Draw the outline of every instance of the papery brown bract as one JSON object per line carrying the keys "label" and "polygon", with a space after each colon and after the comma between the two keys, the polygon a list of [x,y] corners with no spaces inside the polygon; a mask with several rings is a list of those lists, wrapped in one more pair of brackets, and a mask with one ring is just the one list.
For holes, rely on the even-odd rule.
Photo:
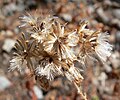
{"label": "papery brown bract", "polygon": [[36,78],[35,78],[37,82],[37,84],[38,84],[46,91],[48,91],[50,88],[50,82],[47,78],[43,76],[38,76],[40,77],[36,76]]}
{"label": "papery brown bract", "polygon": [[26,77],[24,78],[28,80],[33,77],[34,77],[34,79],[41,88],[47,91],[50,89],[50,81],[48,79],[47,80],[45,76],[38,76],[34,73],[36,72],[30,71],[31,72],[27,73]]}

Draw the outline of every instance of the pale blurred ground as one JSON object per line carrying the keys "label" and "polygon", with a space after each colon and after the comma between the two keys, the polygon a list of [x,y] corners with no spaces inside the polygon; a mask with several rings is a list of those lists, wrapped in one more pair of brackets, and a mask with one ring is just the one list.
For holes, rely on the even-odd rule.
{"label": "pale blurred ground", "polygon": [[83,90],[87,93],[89,100],[120,100],[120,44],[120,1],[118,0],[0,0],[0,100],[37,100],[35,99],[42,100],[82,100],[78,94],[74,86],[69,83],[71,82],[66,81],[66,79],[62,77],[57,78],[53,84],[52,83],[52,88],[48,91],[47,92],[42,90],[39,85],[35,84],[32,80],[33,79],[28,80],[30,81],[24,80],[24,75],[19,75],[21,74],[16,71],[12,72],[8,72],[9,65],[9,61],[11,58],[14,51],[13,46],[15,42],[15,40],[17,36],[21,31],[18,27],[19,23],[19,17],[27,11],[28,12],[33,13],[37,10],[47,10],[55,15],[59,16],[60,18],[61,23],[69,22],[68,23],[68,27],[71,29],[75,29],[81,20],[88,20],[89,22],[88,28],[97,30],[101,29],[103,32],[107,32],[110,33],[110,42],[113,46],[113,49],[112,54],[108,61],[104,65],[100,62],[87,62],[89,63],[83,74],[84,77]]}

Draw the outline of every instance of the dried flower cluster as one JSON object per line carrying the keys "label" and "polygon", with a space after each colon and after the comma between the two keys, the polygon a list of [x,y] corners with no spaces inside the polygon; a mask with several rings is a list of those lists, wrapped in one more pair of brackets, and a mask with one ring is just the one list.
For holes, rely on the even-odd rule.
{"label": "dried flower cluster", "polygon": [[20,17],[22,24],[20,27],[24,27],[25,31],[17,41],[16,45],[15,43],[16,52],[13,58],[10,62],[10,70],[13,70],[17,68],[21,72],[25,67],[28,68],[40,83],[41,87],[45,88],[46,90],[49,86],[50,82],[54,80],[55,77],[60,75],[64,76],[75,85],[78,90],[78,91],[85,99],[85,95],[81,93],[81,83],[83,79],[83,78],[80,72],[81,68],[75,67],[74,62],[74,61],[78,61],[80,63],[84,65],[86,60],[86,58],[91,58],[95,57],[92,55],[96,54],[104,63],[106,61],[107,57],[109,57],[111,53],[112,47],[108,42],[108,34],[106,33],[101,33],[100,31],[96,31],[90,30],[86,28],[87,22],[85,21],[81,22],[79,28],[71,31],[66,30],[66,25],[61,25],[57,18],[53,16],[47,15],[49,16],[33,16],[29,14]]}

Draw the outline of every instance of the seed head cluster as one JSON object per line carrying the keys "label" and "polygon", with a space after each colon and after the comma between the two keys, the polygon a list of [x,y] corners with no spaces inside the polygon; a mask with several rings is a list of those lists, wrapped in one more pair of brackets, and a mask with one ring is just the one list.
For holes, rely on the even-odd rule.
{"label": "seed head cluster", "polygon": [[101,61],[105,62],[110,55],[111,54],[112,46],[108,43],[108,39],[109,35],[107,33],[103,33],[99,31],[94,31],[87,28],[86,27],[86,26],[88,22],[84,21],[80,22],[79,28],[74,30],[66,30],[67,26],[68,25],[61,25],[61,24],[58,20],[58,18],[50,15],[41,16],[28,14],[27,14],[21,17],[20,17],[22,24],[19,26],[24,29],[24,34],[23,32],[17,41],[15,45],[16,51],[11,61],[10,60],[10,65],[9,70],[11,70],[18,69],[20,72],[27,68],[30,70],[41,83],[41,88],[42,86],[45,90],[47,87],[43,84],[45,84],[49,87],[50,82],[52,82],[56,76],[64,76],[71,82],[75,85],[79,93],[81,93],[81,83],[83,79],[82,75],[81,74],[81,69],[75,66],[74,62],[76,61],[79,63],[84,65],[87,59],[89,58],[90,59],[95,57],[92,55],[97,55],[101,60]]}

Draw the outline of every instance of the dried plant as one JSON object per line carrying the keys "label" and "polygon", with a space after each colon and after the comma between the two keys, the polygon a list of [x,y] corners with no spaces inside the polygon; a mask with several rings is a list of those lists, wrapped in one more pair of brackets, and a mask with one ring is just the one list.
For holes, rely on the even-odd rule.
{"label": "dried plant", "polygon": [[65,76],[71,82],[75,85],[78,91],[85,100],[87,100],[86,95],[82,93],[81,88],[81,82],[83,81],[83,77],[81,74],[81,69],[74,66],[74,61],[78,61],[79,63],[84,65],[86,60],[86,57],[88,59],[94,58],[94,54],[98,56],[104,63],[110,55],[111,53],[112,47],[108,42],[108,35],[107,33],[103,33],[99,31],[94,31],[86,28],[84,27],[88,24],[87,23],[86,21],[81,22],[79,28],[71,31],[66,30],[67,26],[65,25],[61,25],[59,21],[53,16],[47,15],[49,16],[33,16],[29,14],[20,17],[22,24],[20,27],[24,27],[26,33],[22,33],[20,38],[18,39],[16,45],[15,43],[16,52],[13,58],[10,62],[10,66],[9,70],[13,70],[17,68],[20,72],[27,67],[30,71],[32,76],[34,75],[36,80],[39,81],[40,84],[42,88],[47,90],[49,88],[49,84],[53,81],[55,77],[60,75]]}

